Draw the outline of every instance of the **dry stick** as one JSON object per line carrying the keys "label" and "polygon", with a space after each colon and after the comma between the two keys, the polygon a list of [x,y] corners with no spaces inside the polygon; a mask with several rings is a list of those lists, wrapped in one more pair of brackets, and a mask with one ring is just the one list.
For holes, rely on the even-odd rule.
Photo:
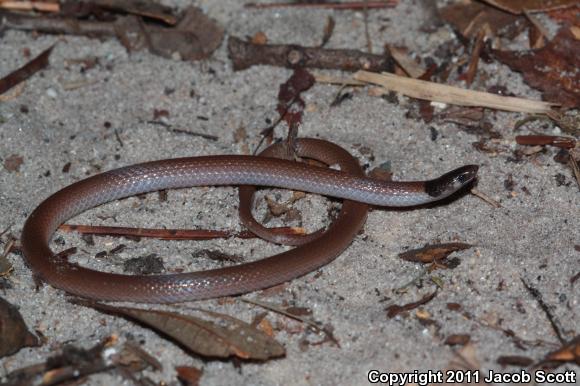
{"label": "dry stick", "polygon": [[470,191],[472,194],[486,202],[492,206],[496,208],[500,208],[502,207],[500,203],[493,199],[491,197],[475,188],[472,188]]}
{"label": "dry stick", "polygon": [[30,1],[0,1],[0,8],[19,11],[32,11],[49,12],[54,13],[60,11],[60,4],[52,2]]}
{"label": "dry stick", "polygon": [[0,12],[0,29],[5,28],[28,31],[35,31],[44,33],[59,34],[87,35],[92,36],[116,36],[115,27],[119,23],[111,22],[105,22],[81,20],[73,18],[56,18],[28,16],[14,13],[4,12]]}
{"label": "dry stick", "polygon": [[355,80],[363,81],[379,85],[391,91],[394,91],[418,99],[434,101],[463,106],[472,106],[485,107],[509,111],[535,113],[546,113],[551,111],[551,107],[557,104],[547,102],[530,100],[522,98],[501,96],[485,92],[471,90],[415,79],[407,78],[385,73],[379,74],[366,71],[359,71],[353,75]]}
{"label": "dry stick", "polygon": [[522,278],[520,278],[522,283],[528,292],[538,303],[540,307],[544,312],[550,324],[558,339],[562,345],[566,344],[566,340],[563,337],[552,313],[549,307],[545,302],[542,295],[539,290],[531,286]]}
{"label": "dry stick", "polygon": [[258,45],[247,42],[235,37],[230,37],[228,41],[228,50],[230,58],[236,71],[248,68],[254,65],[269,65],[293,68],[299,67],[312,68],[335,69],[346,71],[368,70],[373,71],[394,71],[394,61],[388,52],[382,55],[369,54],[357,50],[345,49],[326,49],[318,47],[307,47],[296,45]]}
{"label": "dry stick", "polygon": [[578,165],[580,161],[580,157],[577,157],[576,154],[575,150],[571,150],[570,152],[569,159],[569,163],[572,170],[574,174],[574,176],[578,185],[579,191],[580,189],[580,168]]}
{"label": "dry stick", "polygon": [[365,86],[367,83],[349,78],[342,77],[323,74],[313,74],[315,78],[316,82],[323,83],[336,84],[344,86]]}
{"label": "dry stick", "polygon": [[[247,231],[242,231],[237,233],[232,231],[209,230],[167,229],[141,228],[106,226],[93,226],[70,224],[64,224],[59,227],[59,230],[67,232],[77,232],[83,234],[87,234],[107,236],[141,237],[154,238],[165,240],[205,240],[217,238],[228,238],[232,237],[245,238],[256,238],[257,236],[251,232]],[[290,235],[301,235],[305,233],[303,228],[291,227],[269,228],[272,233]]]}
{"label": "dry stick", "polygon": [[387,1],[370,1],[372,2],[365,1],[364,6],[361,1],[351,2],[302,2],[280,3],[249,3],[245,5],[245,7],[262,9],[269,8],[314,8],[337,9],[342,9],[355,10],[363,8],[387,8],[394,7],[398,4],[398,0],[389,0]]}
{"label": "dry stick", "polygon": [[368,0],[363,0],[364,2],[364,6],[363,10],[364,18],[365,36],[367,43],[367,50],[370,55],[373,51],[372,47],[372,43],[370,37],[368,25]]}
{"label": "dry stick", "polygon": [[316,323],[310,320],[294,314],[290,313],[278,306],[263,302],[253,299],[244,298],[240,298],[241,301],[261,307],[280,314],[292,319],[293,319],[306,324],[312,328],[317,332],[323,332],[322,328]]}
{"label": "dry stick", "polygon": [[2,94],[29,78],[37,72],[48,66],[50,55],[54,47],[54,45],[45,50],[40,54],[23,66],[4,77],[0,79],[0,94]]}
{"label": "dry stick", "polygon": [[540,33],[546,39],[550,36],[547,30],[537,17],[533,15],[533,14],[526,10],[524,10],[523,13],[530,22]]}
{"label": "dry stick", "polygon": [[487,34],[488,27],[486,23],[480,30],[477,35],[471,55],[470,62],[466,74],[466,78],[465,80],[467,85],[470,86],[474,79],[476,74],[481,51],[482,49],[484,40]]}

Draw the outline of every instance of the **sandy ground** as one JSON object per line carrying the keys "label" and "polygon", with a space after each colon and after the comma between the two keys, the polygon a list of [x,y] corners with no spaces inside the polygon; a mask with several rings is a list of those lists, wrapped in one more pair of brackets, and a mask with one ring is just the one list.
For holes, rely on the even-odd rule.
{"label": "sandy ground", "polygon": [[[300,135],[324,138],[342,145],[371,167],[390,161],[397,180],[430,178],[464,164],[480,164],[479,188],[503,205],[498,210],[469,193],[445,205],[406,211],[373,210],[363,232],[337,260],[317,272],[295,280],[279,291],[246,297],[312,308],[314,319],[332,327],[340,344],[303,345],[323,339],[296,322],[275,314],[268,315],[287,351],[287,357],[262,364],[250,363],[237,368],[229,361],[202,361],[148,330],[122,319],[70,304],[63,292],[46,285],[35,293],[31,272],[17,254],[8,256],[15,268],[10,288],[0,291],[0,295],[18,307],[29,327],[42,331],[48,342],[41,347],[25,349],[0,361],[0,377],[16,368],[42,361],[67,342],[88,348],[110,334],[142,342],[143,348],[162,361],[165,370],[146,374],[156,381],[174,382],[176,365],[190,365],[204,369],[202,384],[309,385],[366,384],[368,371],[405,372],[446,369],[456,357],[455,349],[443,343],[450,334],[470,334],[476,360],[482,371],[520,371],[516,366],[503,369],[495,362],[500,355],[522,355],[538,360],[560,345],[545,314],[522,285],[521,278],[540,291],[567,340],[578,334],[579,285],[571,286],[570,279],[580,268],[580,254],[573,246],[580,244],[579,194],[569,168],[554,162],[551,148],[531,159],[511,163],[511,150],[494,156],[473,150],[472,143],[480,138],[461,129],[457,125],[435,121],[428,125],[406,114],[413,101],[399,96],[398,103],[367,95],[366,89],[352,90],[354,96],[337,107],[329,107],[339,88],[319,83],[304,95],[308,106]],[[48,68],[28,81],[21,96],[0,104],[0,162],[16,153],[25,159],[17,173],[0,168],[0,230],[12,225],[10,231],[17,237],[27,216],[48,194],[93,173],[143,161],[182,156],[241,153],[245,145],[255,147],[267,119],[274,119],[278,86],[292,74],[286,69],[262,66],[233,73],[224,43],[209,61],[195,63],[167,60],[145,52],[128,54],[117,41],[67,36],[60,37],[8,31],[0,39],[0,76],[25,63],[21,50],[27,48],[35,55],[57,42]],[[166,203],[155,194],[111,203],[78,216],[74,223],[220,229],[238,229],[236,188],[202,188],[170,191]],[[273,43],[319,44],[327,15],[335,17],[336,28],[328,47],[365,49],[363,13],[320,10],[249,10],[234,1],[201,1],[196,3],[228,29],[226,33],[243,38],[262,30]],[[100,270],[121,271],[123,259],[155,253],[164,258],[166,268],[198,269],[219,266],[218,262],[194,260],[190,255],[203,248],[238,254],[250,261],[286,249],[257,240],[224,240],[197,242],[131,241],[96,237],[96,246],[89,246],[76,235],[59,233],[57,249],[80,246],[76,261]],[[372,11],[368,22],[375,51],[385,43],[405,46],[422,57],[431,55],[440,44],[455,37],[446,25],[428,34],[420,30],[431,16],[416,2],[403,1],[396,9]],[[423,267],[397,259],[399,252],[436,242],[463,241],[476,247],[457,253],[459,267],[429,274],[402,294],[394,292],[420,275]],[[503,85],[518,96],[539,99],[539,93],[525,85],[520,76],[501,64],[482,64],[473,88],[483,90],[492,85]],[[310,194],[296,204],[304,219],[289,225],[303,225],[312,230],[326,223],[330,200]],[[198,307],[225,312],[247,321],[263,310],[234,299],[225,303],[213,300],[170,307],[182,310]],[[415,301],[437,288],[430,278],[435,276],[442,285],[436,298],[420,309],[436,324],[422,323],[415,311],[389,319],[385,307]],[[513,149],[513,124],[524,115],[487,111],[486,118]],[[218,136],[217,141],[177,134],[152,123],[154,109],[167,109],[171,126]],[[65,61],[96,55],[100,64],[84,73]],[[121,384],[123,380],[115,374],[93,375],[87,385]],[[124,242],[128,248],[110,260],[98,261],[92,256]],[[491,325],[511,330],[527,343],[520,347]],[[81,80],[92,82],[76,90],[65,90],[63,84]],[[233,133],[243,126],[249,137],[236,144]],[[360,151],[361,147],[370,148],[375,159],[370,161]],[[447,303],[460,303],[461,312],[449,311]],[[566,365],[556,370],[578,372],[579,366]],[[559,134],[559,129],[535,127],[549,134]],[[504,182],[512,175],[515,186],[507,190]],[[440,134],[432,141],[429,125]],[[557,183],[557,174],[564,175],[564,184]],[[278,128],[277,137],[284,136],[285,127]],[[62,169],[70,162],[70,172]]]}

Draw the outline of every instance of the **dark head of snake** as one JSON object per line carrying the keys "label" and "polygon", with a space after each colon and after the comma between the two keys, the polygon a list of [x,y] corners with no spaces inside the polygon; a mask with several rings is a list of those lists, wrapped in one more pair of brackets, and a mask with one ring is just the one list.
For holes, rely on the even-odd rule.
{"label": "dark head of snake", "polygon": [[443,198],[449,196],[470,183],[475,179],[478,169],[478,165],[466,165],[447,173],[435,179],[425,182],[425,191],[432,197]]}

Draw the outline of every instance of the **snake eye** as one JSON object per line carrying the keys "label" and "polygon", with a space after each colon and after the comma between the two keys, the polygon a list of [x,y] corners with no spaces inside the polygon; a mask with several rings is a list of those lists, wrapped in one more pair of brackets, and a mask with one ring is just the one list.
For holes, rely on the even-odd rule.
{"label": "snake eye", "polygon": [[450,173],[458,172],[455,178],[457,183],[464,185],[472,181],[476,176],[478,170],[478,166],[476,165],[466,165]]}

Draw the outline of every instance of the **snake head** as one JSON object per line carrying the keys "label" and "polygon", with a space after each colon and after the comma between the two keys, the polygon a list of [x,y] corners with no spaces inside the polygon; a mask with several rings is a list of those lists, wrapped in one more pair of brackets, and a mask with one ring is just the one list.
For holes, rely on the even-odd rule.
{"label": "snake head", "polygon": [[435,179],[425,182],[425,191],[432,197],[443,198],[451,195],[470,183],[476,178],[478,167],[477,165],[466,165],[447,173]]}

